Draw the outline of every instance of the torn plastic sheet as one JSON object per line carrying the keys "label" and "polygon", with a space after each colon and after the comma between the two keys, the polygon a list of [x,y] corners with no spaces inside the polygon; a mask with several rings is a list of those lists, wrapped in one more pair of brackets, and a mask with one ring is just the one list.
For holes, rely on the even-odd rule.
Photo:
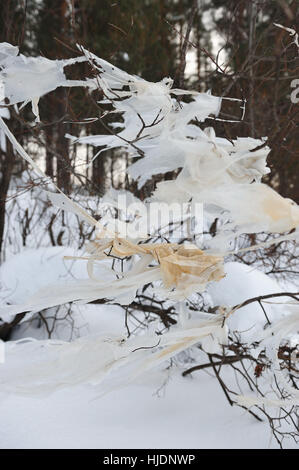
{"label": "torn plastic sheet", "polygon": [[82,86],[95,88],[95,80],[68,80],[65,75],[64,71],[64,67],[77,63],[87,61],[86,56],[64,60],[51,60],[44,57],[27,57],[19,53],[18,48],[7,43],[0,43],[0,102],[6,100],[11,105],[21,103],[25,106],[28,102],[32,102],[32,110],[36,117],[36,121],[39,122],[39,117],[38,102],[41,97],[61,86],[66,87]]}
{"label": "torn plastic sheet", "polygon": [[226,328],[222,326],[222,315],[206,315],[206,319],[185,322],[184,327],[174,327],[168,332],[158,336],[154,331],[150,331],[141,336],[136,336],[128,338],[112,335],[90,335],[78,339],[70,343],[52,340],[38,341],[27,339],[7,343],[6,363],[1,366],[0,384],[2,392],[11,392],[17,394],[43,396],[64,388],[75,386],[79,384],[99,386],[102,394],[128,384],[143,374],[208,336],[220,336],[225,342],[227,335]]}
{"label": "torn plastic sheet", "polygon": [[[223,263],[223,258],[204,253],[196,247],[164,243],[137,245],[129,241],[116,238],[111,241],[102,240],[98,243],[93,242],[88,250],[92,253],[90,257],[82,257],[82,260],[87,260],[87,270],[90,280],[77,280],[70,283],[49,286],[39,291],[31,297],[22,305],[9,305],[1,307],[1,316],[4,321],[8,322],[12,320],[16,314],[27,312],[31,315],[41,310],[69,302],[80,301],[86,303],[101,299],[109,299],[124,305],[128,305],[134,300],[137,290],[146,284],[157,281],[162,281],[166,294],[175,289],[175,298],[180,299],[186,297],[195,291],[201,291],[205,289],[207,283],[219,280],[224,276]],[[142,258],[133,265],[132,269],[123,273],[115,273],[119,278],[106,282],[95,278],[93,274],[93,265],[95,261],[108,258],[104,251],[106,250],[113,256],[124,258],[137,254]],[[158,262],[158,266],[148,267],[154,261]]]}

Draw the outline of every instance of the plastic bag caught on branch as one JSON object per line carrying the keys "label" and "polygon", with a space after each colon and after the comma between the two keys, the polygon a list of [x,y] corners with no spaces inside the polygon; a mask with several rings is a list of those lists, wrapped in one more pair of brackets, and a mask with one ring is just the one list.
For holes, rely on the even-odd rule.
{"label": "plastic bag caught on branch", "polygon": [[[111,299],[126,306],[134,300],[137,290],[146,284],[156,281],[163,281],[163,291],[170,296],[174,288],[173,298],[182,299],[194,292],[204,290],[208,282],[220,280],[224,275],[222,258],[211,255],[207,255],[201,250],[194,246],[184,246],[164,243],[137,245],[126,240],[116,238],[107,242],[102,239],[100,243],[93,242],[89,250],[91,254],[90,258],[84,256],[83,260],[88,260],[87,269],[90,280],[78,280],[62,285],[53,285],[38,292],[23,305],[17,305],[1,306],[1,316],[6,321],[10,321],[17,313],[28,312],[33,313],[48,308],[69,302],[78,301],[90,302],[100,299]],[[140,261],[134,264],[132,269],[123,273],[114,273],[117,279],[106,281],[92,278],[92,265],[96,260],[107,259],[107,254],[121,258],[125,258],[136,254],[141,257]],[[148,267],[153,262],[157,262],[156,266]],[[114,271],[110,270],[108,274],[112,275]]]}
{"label": "plastic bag caught on branch", "polygon": [[[112,300],[122,305],[129,305],[135,297],[137,290],[151,283],[169,299],[184,299],[194,292],[202,292],[208,283],[220,280],[223,276],[223,256],[226,252],[222,244],[225,237],[230,240],[242,233],[268,232],[277,233],[293,230],[299,226],[299,209],[292,201],[283,198],[273,190],[260,182],[263,175],[269,172],[265,161],[269,150],[264,139],[239,138],[232,141],[217,137],[211,127],[204,129],[200,127],[205,120],[218,115],[222,99],[206,93],[172,89],[172,79],[166,78],[157,83],[151,83],[122,71],[83,49],[83,56],[65,61],[50,61],[42,57],[28,58],[18,54],[17,48],[3,43],[0,47],[0,75],[2,99],[8,98],[10,104],[31,101],[38,119],[38,98],[59,86],[86,86],[92,89],[98,86],[103,94],[102,104],[109,103],[120,116],[122,121],[111,126],[111,135],[88,136],[79,138],[78,142],[111,148],[124,147],[135,157],[142,157],[128,169],[141,187],[153,174],[182,169],[175,180],[159,183],[153,197],[161,201],[200,202],[212,207],[216,214],[226,213],[227,222],[211,241],[213,252],[208,253],[193,245],[185,246],[173,243],[140,243],[136,240],[122,238],[102,225],[61,192],[50,196],[51,201],[61,209],[71,211],[96,228],[99,236],[87,248],[87,255],[81,258],[86,262],[89,279],[51,286],[36,293],[23,306],[9,305],[1,307],[1,318],[9,322],[17,313],[28,312],[32,313],[67,302],[91,302],[99,299]],[[130,365],[130,379],[195,344],[202,338],[210,338],[203,341],[207,350],[214,351],[225,342],[225,323],[221,315],[209,315],[209,320],[196,323],[185,322],[158,337],[151,333],[131,338],[99,337],[86,337],[70,344],[50,341],[37,344],[32,342],[9,345],[9,357],[21,355],[25,362],[21,374],[15,372],[21,367],[7,369],[1,378],[4,388],[25,393],[46,393],[61,387],[85,383],[99,384],[112,371],[124,365]],[[96,78],[80,82],[66,80],[64,66],[88,60],[96,73]],[[119,258],[126,268],[120,272],[107,268],[107,277],[100,279],[96,277],[94,264],[110,256]],[[1,127],[21,157],[28,161],[40,175],[45,176],[36,163],[23,149],[0,118]],[[287,331],[293,331],[298,323],[292,320],[287,326]],[[273,335],[279,337],[279,332],[273,324]],[[189,95],[188,103],[181,99],[184,95]],[[277,327],[285,332],[285,325],[281,323]],[[119,133],[113,132],[116,127],[122,127]],[[119,380],[126,381],[126,373]]]}
{"label": "plastic bag caught on branch", "polygon": [[227,334],[226,327],[222,325],[223,319],[221,315],[205,315],[204,319],[186,322],[184,328],[176,327],[159,337],[152,330],[141,336],[126,338],[113,335],[91,335],[80,338],[70,343],[52,340],[44,341],[23,340],[8,343],[5,365],[1,365],[0,386],[2,392],[11,392],[22,395],[30,395],[43,396],[61,389],[81,384],[97,386],[101,385],[101,394],[127,384],[182,351],[196,344],[203,338],[211,336],[218,336],[225,343]]}
{"label": "plastic bag caught on branch", "polygon": [[32,102],[32,110],[36,117],[37,122],[40,120],[39,115],[38,104],[40,97],[52,91],[61,86],[66,87],[81,86],[95,88],[95,84],[93,80],[68,80],[65,75],[63,67],[88,60],[84,56],[76,58],[64,60],[51,60],[44,57],[27,57],[19,53],[18,47],[12,45],[8,43],[0,43],[0,101],[6,101],[10,105],[21,103],[25,106],[28,102]]}
{"label": "plastic bag caught on branch", "polygon": [[[139,77],[130,75],[96,56],[83,48],[79,47],[97,72],[96,80],[105,97],[100,103],[104,104],[109,103],[113,106],[113,113],[120,113],[123,122],[113,123],[113,128],[120,127],[122,131],[115,133],[111,130],[111,135],[96,135],[77,138],[67,135],[72,141],[84,144],[89,144],[97,147],[105,146],[97,155],[106,150],[119,147],[127,148],[135,156],[144,156],[152,147],[156,148],[160,141],[164,142],[169,133],[176,134],[179,127],[184,130],[189,122],[193,119],[201,121],[211,114],[218,115],[221,104],[221,98],[204,93],[176,89],[172,89],[173,79],[165,78],[156,83],[149,82]],[[193,100],[190,104],[182,103],[178,106],[175,96],[188,94]]]}

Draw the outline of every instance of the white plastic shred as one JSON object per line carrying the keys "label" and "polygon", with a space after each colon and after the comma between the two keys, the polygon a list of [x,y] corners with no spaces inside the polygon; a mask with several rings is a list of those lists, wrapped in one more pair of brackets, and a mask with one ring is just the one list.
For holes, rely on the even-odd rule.
{"label": "white plastic shred", "polygon": [[[102,105],[111,104],[114,112],[121,116],[121,122],[111,125],[111,134],[79,137],[66,136],[71,140],[104,148],[97,154],[109,149],[124,147],[134,157],[140,157],[128,169],[130,176],[137,180],[140,187],[155,174],[179,170],[179,174],[175,179],[158,183],[151,199],[163,202],[200,202],[212,207],[216,215],[227,214],[227,220],[211,242],[211,250],[222,255],[230,253],[226,245],[241,233],[283,233],[299,228],[299,207],[292,201],[281,196],[275,191],[260,181],[270,171],[265,161],[270,150],[264,139],[240,138],[231,141],[216,137],[213,127],[202,124],[220,115],[222,98],[206,93],[173,89],[173,80],[169,77],[153,83],[127,73],[79,46],[82,56],[66,60],[50,60],[43,57],[30,58],[20,54],[18,48],[7,43],[0,43],[0,102],[9,105],[31,103],[37,122],[39,118],[38,104],[40,97],[59,87],[83,86],[92,89],[100,87],[103,93]],[[132,380],[140,374],[202,340],[204,349],[215,353],[227,340],[227,327],[222,314],[211,315],[196,322],[188,320],[181,309],[180,323],[159,337],[153,331],[138,337],[88,336],[69,343],[53,341],[9,342],[7,352],[7,364],[1,366],[0,389],[23,394],[46,394],[61,388],[75,385],[79,383],[101,384],[114,371],[124,370],[117,380],[117,384]],[[32,313],[68,302],[90,302],[99,298],[113,299],[120,304],[127,305],[134,300],[138,288],[155,281],[161,281],[161,265],[148,266],[154,257],[147,253],[134,258],[130,269],[109,282],[96,279],[93,270],[93,256],[86,260],[89,278],[43,288],[21,305],[1,305],[1,319],[9,322],[17,313],[28,312]],[[281,319],[265,331],[262,341],[273,361],[273,368],[291,397],[287,404],[298,403],[299,393],[290,387],[279,368],[277,352],[281,341],[299,328],[297,305],[286,318]],[[115,233],[106,229],[78,205],[65,195],[55,186],[59,193],[47,193],[51,202],[59,208],[74,213],[111,239],[116,237]],[[48,181],[50,180],[17,141],[2,118],[8,115],[0,116],[0,134],[10,140],[16,152],[31,165],[38,174]],[[82,80],[67,80],[64,71],[65,66],[88,61],[94,69],[97,78]],[[249,407],[258,404],[282,406],[282,400],[239,396],[239,404]],[[179,294],[185,297],[208,283],[205,275],[200,282],[189,276]],[[26,359],[20,371],[13,359],[20,354]],[[275,242],[298,236],[297,230],[295,234],[281,235]],[[294,42],[299,43],[295,31],[284,27],[294,38]],[[113,206],[113,193],[106,196],[106,202]],[[166,291],[170,299],[174,292]],[[188,94],[188,103],[183,99]],[[260,244],[248,249],[264,246]]]}

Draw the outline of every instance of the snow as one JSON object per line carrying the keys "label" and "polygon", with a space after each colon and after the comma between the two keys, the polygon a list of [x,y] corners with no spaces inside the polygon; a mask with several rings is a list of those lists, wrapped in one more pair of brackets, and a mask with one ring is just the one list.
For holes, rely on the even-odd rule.
{"label": "snow", "polygon": [[[241,408],[230,407],[215,378],[203,371],[184,378],[179,374],[183,369],[177,368],[169,378],[166,367],[148,372],[146,378],[128,386],[120,388],[100,397],[100,387],[80,386],[54,393],[44,398],[22,397],[14,395],[2,395],[0,406],[0,448],[200,448],[276,448],[277,444],[271,437],[267,422],[260,423]],[[13,257],[3,265],[2,270],[7,284],[15,290],[11,298],[23,300],[24,296],[42,286],[49,280],[66,279],[71,276],[82,275],[82,265],[76,261],[70,270],[62,257],[71,254],[72,250],[61,247],[50,247],[36,250],[27,250]],[[208,290],[216,304],[221,300],[232,306],[252,296],[280,290],[278,285],[262,273],[239,263],[227,263],[224,268],[228,276]],[[77,336],[106,332],[124,334],[124,312],[120,307],[103,305],[77,305],[72,307]],[[45,339],[45,331],[34,322],[23,324],[15,330],[12,339],[31,337]],[[54,336],[69,340],[70,328],[62,324],[57,329]],[[256,315],[254,307],[248,306],[247,313]],[[230,380],[230,372],[227,368],[224,372],[226,378]],[[289,440],[285,447],[295,447]],[[244,277],[248,281],[244,289]],[[15,289],[20,284],[23,289]]]}
{"label": "snow", "polygon": [[[0,404],[1,421],[0,426],[0,448],[180,448],[277,448],[275,441],[271,440],[269,428],[266,423],[260,423],[242,409],[230,407],[215,379],[203,372],[191,378],[174,377],[157,396],[158,384],[154,384],[155,377],[150,376],[152,384],[130,386],[95,400],[95,392],[81,387],[70,391],[59,392],[45,399],[22,398],[11,396]],[[296,448],[290,440],[289,448]]]}
{"label": "snow", "polygon": [[[210,284],[207,290],[212,300],[214,306],[219,305],[229,307],[233,307],[247,300],[258,296],[283,292],[282,288],[278,282],[255,268],[238,262],[230,262],[225,264],[224,268],[226,275],[223,279],[218,282]],[[229,318],[228,323],[231,330],[239,333],[244,341],[253,341],[257,340],[257,334],[260,332],[267,321],[261,307],[255,302],[239,309]],[[271,299],[271,306],[263,301],[263,306],[270,321],[278,320],[282,315],[279,305],[279,300]]]}
{"label": "snow", "polygon": [[[171,381],[166,370],[167,362],[159,370],[155,369],[147,372],[145,384],[144,377],[133,384],[115,390],[99,398],[101,387],[76,386],[71,389],[56,392],[44,398],[1,395],[0,448],[136,448],[277,448],[276,440],[271,439],[268,423],[259,423],[244,410],[229,405],[215,378],[203,371],[197,372],[185,378],[181,377],[179,371],[171,370]],[[50,240],[43,235],[47,222],[43,225],[37,223],[27,242],[31,248],[21,248],[21,242],[14,242],[19,253],[13,256],[10,248],[8,259],[0,268],[1,289],[0,294],[1,302],[21,303],[38,290],[49,284],[87,278],[85,261],[64,260],[64,256],[76,256],[83,253],[78,248],[77,241],[73,242],[74,248],[41,246]],[[256,269],[237,262],[225,263],[226,277],[220,281],[209,285],[208,293],[215,305],[233,306],[249,298],[283,290],[277,282]],[[67,341],[91,334],[112,334],[121,336],[126,333],[124,309],[113,305],[76,305],[72,304],[72,323],[58,321],[52,337]],[[250,341],[256,332],[253,328],[256,324],[263,328],[266,320],[258,304],[252,304],[235,312],[229,320],[231,329],[250,330],[247,336],[243,332],[243,339]],[[17,340],[28,336],[42,340],[47,339],[47,331],[35,320],[30,322],[25,321],[15,328],[11,340]],[[69,214],[68,219],[69,241],[73,240],[71,234],[76,232],[77,223],[76,216]],[[29,207],[31,194],[27,193],[18,199],[22,206]],[[271,320],[277,313],[274,305],[264,305]],[[63,318],[68,307],[61,307],[58,317]],[[284,447],[294,447],[293,441],[287,441]],[[229,377],[230,372],[227,367],[224,371],[224,378]],[[46,316],[56,313],[56,309],[50,309]],[[33,248],[37,239],[39,248]]]}
{"label": "snow", "polygon": [[[124,312],[121,307],[114,305],[77,305],[73,304],[71,308],[71,315],[72,321],[68,322],[62,320],[66,313],[66,307],[61,307],[57,316],[58,320],[53,333],[52,337],[67,341],[73,340],[74,338],[92,334],[110,334],[121,335],[125,333]],[[12,333],[11,340],[17,340],[28,337],[44,340],[49,337],[45,329],[40,327],[37,321],[28,322],[24,321],[16,327]],[[48,309],[49,314],[55,309]]]}
{"label": "snow", "polygon": [[225,264],[224,268],[226,275],[223,279],[216,283],[210,284],[208,291],[212,297],[215,305],[224,305],[233,306],[242,302],[250,298],[271,293],[281,292],[281,288],[277,281],[276,281],[254,267],[238,262],[229,262]]}
{"label": "snow", "polygon": [[67,280],[78,277],[87,277],[86,269],[84,263],[64,260],[63,256],[78,256],[78,251],[68,248],[58,246],[54,247],[42,247],[38,249],[25,249],[19,254],[12,257],[0,267],[0,281],[3,289],[6,289],[7,293],[6,298],[7,302],[20,303],[25,301],[29,296],[34,294],[37,290],[57,281],[65,282]]}
{"label": "snow", "polygon": [[[79,260],[65,260],[64,256],[77,256],[83,253],[75,249],[57,246],[53,247],[43,247],[36,249],[25,249],[18,254],[10,257],[0,268],[0,278],[1,288],[0,295],[1,303],[21,303],[26,301],[28,297],[36,293],[39,289],[47,287],[52,284],[70,281],[76,279],[87,279],[86,262]],[[54,337],[65,340],[70,340],[72,325],[74,324],[78,335],[93,333],[103,333],[107,331],[119,333],[123,330],[123,311],[120,307],[113,305],[73,305],[72,306],[72,315],[73,323],[64,325],[61,321],[55,330]],[[28,322],[26,317],[23,324],[14,330],[12,339],[19,339],[23,337],[34,337],[40,339],[47,339],[47,333],[44,329],[36,327],[36,323]],[[107,272],[102,270],[100,265],[96,265],[96,274],[107,277]],[[65,315],[67,307],[60,307],[60,318]],[[109,317],[100,315],[104,311],[109,313]],[[103,261],[102,265],[107,267],[107,262]],[[50,313],[56,309],[49,309]]]}

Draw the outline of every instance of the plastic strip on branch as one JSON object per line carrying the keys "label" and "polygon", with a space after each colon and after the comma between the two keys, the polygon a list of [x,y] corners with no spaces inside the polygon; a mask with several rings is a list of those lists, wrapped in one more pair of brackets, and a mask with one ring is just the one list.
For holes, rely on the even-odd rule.
{"label": "plastic strip on branch", "polygon": [[[18,154],[48,183],[52,182],[58,193],[47,193],[53,205],[75,214],[97,229],[95,240],[86,247],[87,256],[77,258],[87,262],[88,278],[49,287],[37,292],[23,305],[8,305],[1,307],[1,316],[5,320],[21,312],[31,312],[25,318],[43,309],[69,302],[113,301],[128,308],[135,298],[138,289],[153,283],[155,291],[171,301],[180,301],[178,306],[180,323],[165,334],[160,335],[150,332],[139,337],[121,338],[97,336],[84,338],[69,344],[60,343],[56,350],[52,342],[41,343],[15,344],[11,346],[11,355],[24,352],[24,356],[45,352],[40,365],[34,371],[29,357],[21,376],[9,372],[1,377],[4,386],[21,392],[42,393],[55,390],[63,384],[70,386],[79,383],[102,383],[108,372],[130,365],[133,369],[130,379],[202,341],[211,347],[225,345],[227,341],[227,325],[225,321],[224,308],[220,306],[215,315],[199,312],[196,321],[190,320],[182,302],[192,294],[204,291],[208,283],[220,281],[224,275],[223,256],[237,252],[230,249],[230,243],[242,234],[265,232],[272,234],[292,233],[236,251],[245,252],[298,237],[299,207],[260,181],[269,171],[266,160],[269,152],[265,139],[237,138],[233,140],[217,137],[212,127],[203,127],[208,118],[218,119],[222,100],[241,101],[244,119],[245,100],[218,97],[210,94],[172,88],[173,81],[169,76],[154,84],[125,72],[81,47],[83,57],[61,61],[50,61],[41,57],[29,59],[19,56],[17,48],[7,44],[0,44],[2,99],[8,98],[11,103],[32,102],[34,113],[38,119],[38,98],[60,86],[84,86],[92,90],[99,85],[104,95],[101,105],[112,104],[114,112],[121,116],[121,122],[114,122],[109,135],[79,137],[76,142],[112,149],[123,147],[134,157],[142,157],[129,167],[129,173],[141,186],[154,175],[176,170],[175,179],[158,183],[149,201],[172,203],[178,201],[189,204],[204,203],[211,214],[224,217],[223,225],[209,241],[211,250],[205,251],[194,245],[165,242],[149,243],[150,236],[142,241],[119,236],[118,232],[97,221],[62,192],[20,145],[1,117],[0,126]],[[298,326],[298,318],[294,314],[265,330],[262,340],[276,368],[278,343]],[[80,81],[66,80],[64,66],[87,61],[92,64],[97,78]],[[111,267],[106,270],[113,278],[102,280],[95,275],[95,263],[110,258],[126,264],[126,269],[118,272]],[[59,350],[62,359],[58,371],[55,352]],[[120,380],[126,382],[126,369]],[[185,95],[190,95],[188,100],[179,99]],[[120,133],[114,132],[115,127],[121,127]],[[287,387],[284,378],[280,377],[283,384]]]}

